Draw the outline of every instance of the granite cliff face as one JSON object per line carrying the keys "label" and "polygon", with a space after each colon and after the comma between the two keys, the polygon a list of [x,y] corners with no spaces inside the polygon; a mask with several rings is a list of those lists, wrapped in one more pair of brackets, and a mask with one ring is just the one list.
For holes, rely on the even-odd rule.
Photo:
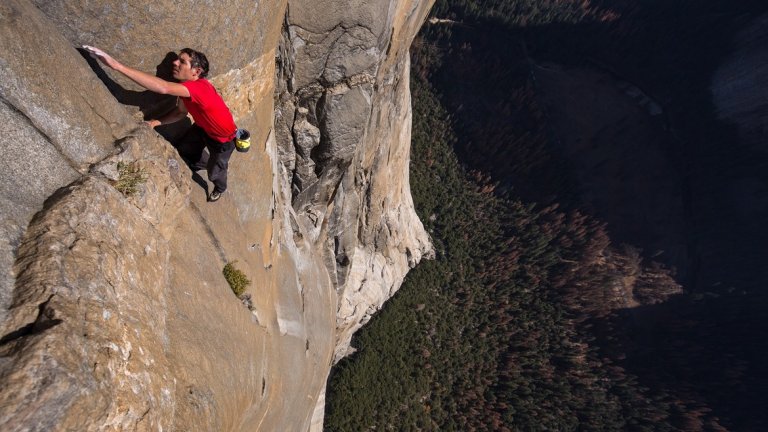
{"label": "granite cliff face", "polygon": [[[167,0],[134,2],[65,0],[44,1],[9,0],[0,5],[0,127],[5,158],[2,183],[3,210],[0,297],[0,429],[11,431],[88,430],[135,430],[296,431],[321,429],[325,381],[331,364],[349,352],[350,336],[398,289],[407,271],[432,251],[429,240],[413,210],[408,181],[410,126],[408,47],[432,3],[406,0],[348,1],[189,2],[183,6]],[[212,81],[231,107],[239,125],[252,131],[252,151],[232,157],[228,194],[213,206],[167,140],[140,123],[142,115],[158,115],[172,103],[88,62],[75,48],[84,44],[99,46],[125,63],[151,73],[161,73],[164,55],[189,45],[207,53],[212,63]],[[221,273],[224,264],[234,260],[252,281],[253,312],[232,294]],[[118,162],[133,163],[147,178],[135,195],[126,196],[115,189]]]}
{"label": "granite cliff face", "polygon": [[[282,178],[280,183],[290,188],[291,203],[312,243],[323,242],[330,276],[339,296],[338,330],[335,361],[347,354],[351,336],[399,287],[403,275],[431,250],[428,239],[413,210],[408,177],[411,112],[410,108],[408,47],[423,21],[431,2],[354,0],[345,5],[334,1],[290,5],[280,46],[276,133],[278,137]],[[317,15],[317,7],[335,12],[330,16]]]}

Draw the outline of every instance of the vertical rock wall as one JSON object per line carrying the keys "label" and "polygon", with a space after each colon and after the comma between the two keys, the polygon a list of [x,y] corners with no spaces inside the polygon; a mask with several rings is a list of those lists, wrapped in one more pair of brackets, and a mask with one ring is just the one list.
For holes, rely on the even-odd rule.
{"label": "vertical rock wall", "polygon": [[[413,209],[408,176],[411,116],[408,48],[433,2],[383,0],[371,1],[352,0],[339,2],[290,1],[278,58],[278,102],[275,122],[283,185],[290,186],[290,197],[299,225],[321,252],[337,294],[335,362],[351,352],[350,339],[400,286],[407,271],[432,251],[429,239]],[[313,430],[321,430],[324,398],[318,401],[313,420]]]}
{"label": "vertical rock wall", "polygon": [[290,2],[279,52],[278,73],[279,99],[276,115],[276,129],[285,185],[290,183],[292,204],[302,225],[310,234],[312,241],[322,245],[327,267],[339,295],[335,360],[348,354],[351,335],[398,289],[406,272],[432,250],[429,240],[413,209],[408,180],[411,110],[410,105],[408,48],[431,6],[431,2],[385,0],[372,1],[352,1],[339,2]]}
{"label": "vertical rock wall", "polygon": [[[167,1],[6,0],[0,7],[0,127],[3,133],[3,212],[0,290],[0,429],[7,431],[94,430],[305,430],[321,428],[324,387],[330,366],[348,351],[350,336],[398,288],[406,272],[430,251],[429,240],[413,211],[408,184],[410,121],[407,49],[432,2],[384,0],[331,2]],[[150,73],[161,73],[166,54],[188,45],[207,53],[212,64],[212,80],[232,109],[238,124],[252,131],[252,151],[232,157],[228,194],[212,206],[168,142],[139,122],[168,108],[169,101],[143,91],[117,74],[90,65],[75,48],[83,44],[99,46],[127,64]],[[231,293],[220,272],[224,264],[234,260],[251,280],[252,311]],[[128,197],[115,190],[118,162],[135,164],[146,180]]]}

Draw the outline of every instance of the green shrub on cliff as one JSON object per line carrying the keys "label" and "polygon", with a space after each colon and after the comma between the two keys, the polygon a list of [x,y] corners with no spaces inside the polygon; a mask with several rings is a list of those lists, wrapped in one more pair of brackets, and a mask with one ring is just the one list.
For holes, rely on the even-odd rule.
{"label": "green shrub on cliff", "polygon": [[130,196],[138,192],[140,186],[146,182],[147,178],[146,171],[138,166],[137,162],[134,161],[129,163],[122,162],[118,162],[117,166],[119,178],[114,185],[117,190],[127,196]]}
{"label": "green shrub on cliff", "polygon": [[235,295],[239,297],[244,293],[247,286],[251,284],[251,282],[243,272],[234,267],[235,261],[226,264],[223,270],[223,274]]}

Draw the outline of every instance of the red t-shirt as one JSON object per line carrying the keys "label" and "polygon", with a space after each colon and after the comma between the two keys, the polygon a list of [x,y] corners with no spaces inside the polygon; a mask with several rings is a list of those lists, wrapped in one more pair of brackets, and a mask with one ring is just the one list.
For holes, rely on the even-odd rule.
{"label": "red t-shirt", "polygon": [[201,127],[210,137],[219,142],[223,143],[233,139],[236,132],[236,127],[231,113],[221,97],[211,83],[207,80],[202,78],[192,81],[186,81],[181,83],[189,90],[190,96],[181,98],[185,106],[197,125]]}

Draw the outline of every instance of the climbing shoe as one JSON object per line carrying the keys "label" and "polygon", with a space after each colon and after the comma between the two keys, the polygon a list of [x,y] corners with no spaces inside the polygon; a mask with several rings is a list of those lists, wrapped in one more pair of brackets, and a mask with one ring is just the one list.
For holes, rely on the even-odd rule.
{"label": "climbing shoe", "polygon": [[218,200],[221,196],[221,192],[215,190],[210,193],[208,200],[210,202],[214,202]]}

